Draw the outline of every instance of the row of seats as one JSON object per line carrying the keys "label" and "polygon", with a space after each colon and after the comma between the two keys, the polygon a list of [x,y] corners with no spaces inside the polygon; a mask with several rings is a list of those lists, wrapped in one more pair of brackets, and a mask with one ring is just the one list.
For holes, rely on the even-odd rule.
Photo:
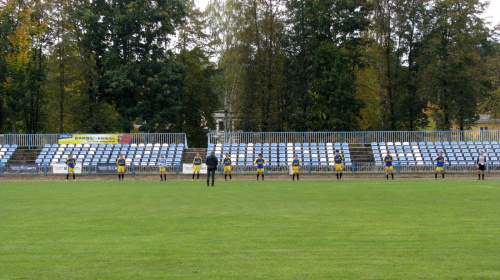
{"label": "row of seats", "polygon": [[35,162],[39,164],[45,164],[64,163],[71,153],[80,162],[82,162],[84,166],[93,165],[100,163],[115,163],[121,153],[126,158],[127,166],[132,164],[143,166],[156,166],[161,154],[165,155],[167,161],[167,165],[173,165],[180,164],[184,148],[184,144],[126,144],[83,144],[71,144],[67,145],[63,144],[59,145],[46,145],[42,150]]}
{"label": "row of seats", "polygon": [[500,145],[495,141],[491,142],[470,142],[418,142],[404,143],[397,142],[393,143],[389,142],[372,143],[372,151],[377,165],[383,165],[383,159],[388,152],[392,155],[396,164],[405,165],[415,165],[419,166],[436,164],[435,159],[441,151],[446,159],[447,165],[474,165],[477,157],[481,150],[488,157],[491,164],[500,165]]}
{"label": "row of seats", "polygon": [[233,165],[253,165],[253,161],[257,158],[259,154],[262,154],[264,159],[268,160],[268,165],[278,165],[285,166],[290,164],[293,159],[294,155],[297,155],[302,165],[310,165],[329,166],[334,165],[335,150],[339,150],[340,153],[344,155],[346,165],[352,164],[348,143],[256,143],[235,143],[231,144],[227,143],[225,144],[209,145],[207,152],[207,157],[213,150],[220,161],[224,157],[226,153],[230,154]]}
{"label": "row of seats", "polygon": [[130,148],[138,147],[136,148],[147,147],[155,148],[162,147],[184,147],[183,143],[178,144],[172,143],[173,144],[165,143],[161,144],[157,143],[156,144],[148,143],[149,144],[141,143],[138,144],[136,143],[133,144],[51,144],[46,144],[45,143],[44,148],[112,148],[110,149],[126,147],[124,148],[132,147]]}
{"label": "row of seats", "polygon": [[[63,163],[71,153],[86,166],[101,163],[115,163],[120,154],[123,154],[127,161],[127,165],[156,166],[160,155],[164,154],[167,160],[167,165],[176,165],[181,163],[184,148],[184,144],[166,143],[162,144],[141,143],[137,144],[50,144],[45,145],[35,161],[39,164]],[[500,144],[495,141],[471,141],[445,142],[373,142],[371,146],[376,165],[383,165],[383,158],[389,152],[394,158],[396,164],[402,165],[417,166],[436,165],[435,158],[441,151],[444,155],[448,165],[474,165],[477,157],[482,150],[488,158],[491,165],[500,165]],[[207,151],[207,157],[213,150],[220,161],[226,153],[230,154],[233,165],[253,165],[253,161],[261,154],[268,161],[268,165],[285,166],[290,164],[296,154],[303,165],[324,166],[334,165],[335,150],[339,150],[344,156],[346,165],[352,164],[348,143],[227,143],[225,144],[209,144]],[[7,163],[18,146],[14,145],[0,145],[0,163]]]}
{"label": "row of seats", "polygon": [[455,141],[447,142],[449,141],[445,141],[441,142],[386,142],[371,142],[372,146],[375,145],[394,145],[398,146],[405,145],[405,146],[410,145],[417,145],[422,146],[429,145],[427,146],[442,145],[496,145],[500,144],[496,141],[490,141],[492,142],[486,141],[461,141],[457,142]]}
{"label": "row of seats", "polygon": [[14,152],[17,148],[17,145],[0,145],[0,163],[2,163],[4,164],[8,162]]}

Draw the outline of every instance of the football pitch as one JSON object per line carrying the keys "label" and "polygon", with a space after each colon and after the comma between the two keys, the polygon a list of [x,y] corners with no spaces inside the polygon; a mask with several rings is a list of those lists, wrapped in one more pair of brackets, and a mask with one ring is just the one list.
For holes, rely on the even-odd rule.
{"label": "football pitch", "polygon": [[265,181],[217,182],[215,187],[206,188],[205,182],[83,181],[71,182],[0,182],[0,279],[500,279],[500,181],[444,180],[366,181]]}

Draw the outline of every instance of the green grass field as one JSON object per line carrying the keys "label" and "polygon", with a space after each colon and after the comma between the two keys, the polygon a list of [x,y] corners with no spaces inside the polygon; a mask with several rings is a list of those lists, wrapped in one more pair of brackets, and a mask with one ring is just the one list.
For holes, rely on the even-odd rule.
{"label": "green grass field", "polygon": [[375,181],[309,182],[273,181],[217,182],[215,188],[207,188],[203,182],[29,182],[0,182],[0,279],[500,279],[500,181],[436,181],[432,180],[394,181]]}

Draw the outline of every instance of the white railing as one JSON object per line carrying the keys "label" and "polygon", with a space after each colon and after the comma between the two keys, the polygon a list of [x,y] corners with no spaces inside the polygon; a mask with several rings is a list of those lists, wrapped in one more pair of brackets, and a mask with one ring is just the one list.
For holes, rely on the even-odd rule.
{"label": "white railing", "polygon": [[479,141],[483,142],[500,141],[500,130],[482,131],[474,131],[375,131],[343,132],[214,132],[208,134],[208,144],[241,143],[324,143],[333,142],[331,143],[368,144],[375,142],[442,142]]}
{"label": "white railing", "polygon": [[[58,144],[58,134],[0,134],[0,145],[17,145],[21,147],[31,148],[42,147],[47,144]],[[187,142],[186,134],[182,133],[132,133],[132,143],[154,143],[152,144],[161,143],[159,144],[167,143],[184,144],[186,148],[188,147]]]}

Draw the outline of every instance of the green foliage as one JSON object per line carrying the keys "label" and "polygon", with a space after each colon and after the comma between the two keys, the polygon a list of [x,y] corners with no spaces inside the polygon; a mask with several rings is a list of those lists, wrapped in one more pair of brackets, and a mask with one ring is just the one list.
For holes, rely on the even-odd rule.
{"label": "green foliage", "polygon": [[308,127],[313,131],[319,131],[323,130],[334,131],[346,131],[358,129],[358,121],[357,117],[362,106],[362,102],[355,98],[354,76],[352,72],[346,71],[350,66],[344,54],[341,50],[332,44],[328,44],[318,47],[313,55],[314,59],[310,68],[312,78],[310,91],[311,105],[308,109],[309,113],[309,120]]}
{"label": "green foliage", "polygon": [[282,13],[280,9],[280,1],[272,0],[262,1],[248,0],[242,2],[242,16],[240,24],[244,27],[238,34],[238,44],[235,50],[239,52],[239,59],[243,67],[242,71],[241,88],[235,106],[238,118],[237,128],[249,131],[279,131],[284,130],[284,118],[286,118],[284,108],[284,89],[285,75],[284,62],[286,58],[283,47],[284,22]]}
{"label": "green foliage", "polygon": [[500,52],[497,51],[496,56],[489,58],[487,62],[488,72],[489,72],[488,77],[489,83],[488,87],[492,89],[491,91],[485,91],[484,95],[480,98],[480,109],[482,113],[486,113],[492,115],[493,118],[500,118]]}
{"label": "green foliage", "polygon": [[356,79],[355,83],[356,91],[356,99],[362,100],[366,105],[360,110],[359,121],[360,129],[363,130],[373,131],[380,130],[382,121],[381,104],[380,96],[382,96],[383,89],[378,81],[379,76],[377,71],[372,67],[358,67],[356,70]]}
{"label": "green foliage", "polygon": [[435,105],[434,114],[438,129],[451,129],[454,122],[462,130],[470,127],[478,118],[478,103],[481,92],[485,89],[486,77],[485,72],[486,68],[486,54],[490,44],[488,40],[491,35],[480,16],[485,6],[477,0],[467,0],[463,1],[453,0],[443,0],[437,2],[433,12],[433,17],[429,24],[429,32],[425,38],[422,66],[425,70],[425,86],[431,101]]}
{"label": "green foliage", "polygon": [[186,66],[186,74],[183,82],[184,86],[182,91],[181,100],[182,108],[181,106],[179,120],[172,128],[173,130],[186,133],[191,145],[197,147],[201,147],[205,146],[207,142],[204,127],[213,128],[214,124],[213,112],[219,108],[219,100],[213,89],[213,78],[216,71],[214,66],[208,59],[204,51],[198,48],[191,50],[184,50],[175,58]]}
{"label": "green foliage", "polygon": [[375,0],[374,5],[373,29],[375,39],[369,50],[364,53],[367,57],[366,63],[378,72],[378,82],[383,90],[379,92],[379,99],[385,106],[380,110],[382,117],[379,129],[400,130],[416,130],[427,126],[428,121],[425,113],[428,97],[418,90],[422,86],[419,84],[423,69],[419,66],[423,34],[426,29],[426,23],[429,19],[428,9],[426,11],[427,0],[404,1],[400,0]]}
{"label": "green foliage", "polygon": [[207,17],[206,14],[198,10],[195,6],[193,1],[188,1],[186,11],[188,15],[179,29],[177,47],[178,54],[174,56],[174,60],[185,67],[185,71],[182,79],[182,83],[178,121],[171,126],[169,130],[186,133],[190,145],[197,147],[202,147],[207,145],[206,136],[207,129],[213,129],[215,125],[213,114],[219,107],[220,103],[217,94],[214,90],[214,78],[217,74],[215,64],[209,60],[208,41],[204,23]]}
{"label": "green foliage", "polygon": [[89,55],[89,59],[95,60],[97,69],[97,92],[90,92],[90,96],[112,103],[124,121],[121,131],[131,131],[131,122],[140,118],[144,123],[140,130],[147,131],[165,131],[169,125],[178,121],[179,97],[182,86],[182,65],[172,62],[169,53],[165,48],[169,41],[168,35],[172,35],[184,16],[184,1],[118,1],[108,2],[102,1],[82,2],[78,20],[82,27],[81,47]]}
{"label": "green foliage", "polygon": [[5,7],[0,11],[2,40],[1,49],[1,61],[0,66],[3,73],[0,82],[0,96],[3,101],[2,122],[10,123],[12,132],[37,133],[41,126],[41,109],[45,102],[41,87],[45,79],[45,57],[43,53],[45,40],[43,35],[46,25],[40,10],[40,2],[31,1],[25,2],[7,1]]}
{"label": "green foliage", "polygon": [[150,132],[186,132],[193,146],[206,145],[204,131],[214,128],[213,112],[223,109],[225,130],[269,131],[348,130],[415,130],[429,127],[430,121],[437,129],[468,128],[477,120],[479,112],[496,114],[498,107],[496,59],[499,51],[498,43],[481,18],[486,5],[478,0],[329,0],[322,1],[240,0],[211,0],[206,11],[197,10],[194,0],[91,0],[16,1],[7,0],[0,10],[0,132],[126,132],[135,130],[134,125],[140,124],[140,130]]}
{"label": "green foliage", "polygon": [[290,1],[286,4],[291,17],[292,32],[288,38],[287,49],[290,56],[288,62],[288,112],[289,117],[287,122],[292,130],[355,130],[359,128],[359,113],[364,102],[355,98],[355,69],[359,62],[358,58],[359,50],[367,42],[359,34],[367,29],[369,22],[366,16],[370,10],[370,6],[367,1]]}

